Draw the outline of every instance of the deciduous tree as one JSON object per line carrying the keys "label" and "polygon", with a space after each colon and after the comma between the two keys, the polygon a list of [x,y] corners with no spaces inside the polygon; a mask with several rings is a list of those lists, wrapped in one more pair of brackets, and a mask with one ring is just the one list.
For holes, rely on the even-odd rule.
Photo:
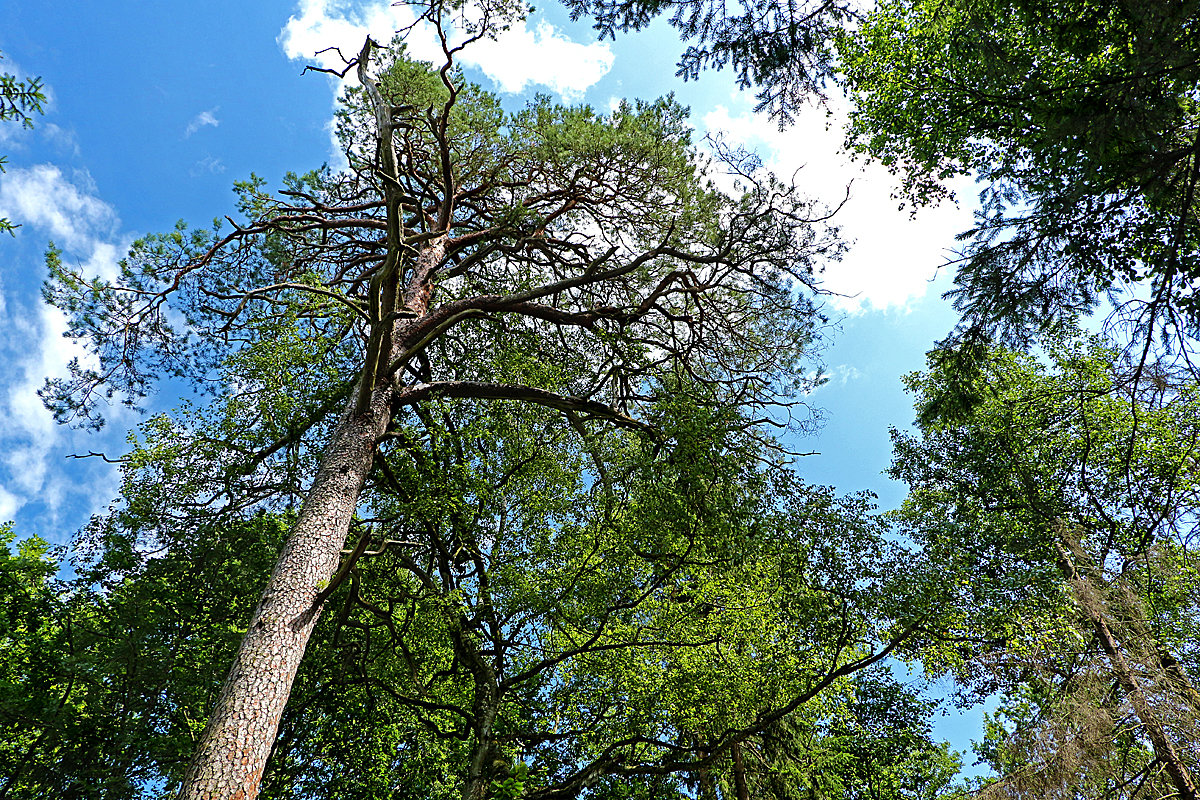
{"label": "deciduous tree", "polygon": [[1190,0],[1155,2],[1004,0],[938,2],[890,0],[879,5],[841,48],[846,80],[853,99],[851,138],[863,152],[888,164],[901,176],[906,196],[918,205],[947,195],[946,178],[973,174],[982,184],[982,209],[957,264],[957,287],[949,293],[965,316],[956,340],[974,347],[994,335],[1016,345],[1107,300],[1115,300],[1124,338],[1139,351],[1142,368],[1153,362],[1151,342],[1166,344],[1166,353],[1188,357],[1200,323],[1195,286],[1200,270],[1200,110],[1196,101],[1200,64],[1196,44],[1200,7]]}
{"label": "deciduous tree", "polygon": [[[401,445],[382,454],[369,518],[358,518],[346,566],[325,590],[335,611],[319,620],[263,777],[264,797],[483,797],[509,781],[529,798],[646,796],[683,797],[690,783],[727,796],[801,796],[808,790],[848,797],[892,797],[928,781],[927,797],[940,796],[947,759],[929,739],[921,705],[880,666],[882,657],[911,632],[911,605],[899,601],[908,553],[890,542],[868,499],[807,485],[741,429],[737,415],[680,394],[662,400],[648,417],[671,450],[666,462],[652,452],[661,443],[610,430],[584,443],[555,412],[514,403],[425,403],[395,431]],[[42,668],[12,669],[14,698],[23,681],[36,680],[51,696],[70,695],[67,707],[0,701],[0,714],[23,709],[17,729],[39,733],[18,750],[29,766],[9,796],[17,800],[53,793],[97,800],[149,796],[176,788],[252,604],[294,513],[228,512],[197,529],[195,515],[180,515],[178,500],[222,471],[194,460],[206,432],[158,418],[143,425],[143,437],[126,461],[123,501],[80,533],[76,544],[78,579],[46,595],[56,602],[35,614],[41,628],[9,632],[5,646],[15,654],[42,647]],[[588,463],[604,463],[604,475],[586,480]]]}
{"label": "deciduous tree", "polygon": [[[954,672],[967,688],[983,693],[1003,691],[1002,709],[983,752],[1003,777],[987,790],[991,796],[1196,797],[1195,776],[1200,764],[1197,694],[1191,680],[1198,667],[1195,547],[1200,423],[1194,384],[1168,391],[1151,400],[1131,394],[1134,366],[1117,369],[1116,351],[1070,336],[1045,341],[1047,362],[993,348],[980,372],[980,400],[971,414],[940,421],[928,417],[919,436],[897,435],[894,475],[908,483],[912,492],[896,519],[923,547],[952,611],[948,639],[925,654],[930,669]],[[919,405],[935,402],[947,379],[937,368],[910,381]]]}

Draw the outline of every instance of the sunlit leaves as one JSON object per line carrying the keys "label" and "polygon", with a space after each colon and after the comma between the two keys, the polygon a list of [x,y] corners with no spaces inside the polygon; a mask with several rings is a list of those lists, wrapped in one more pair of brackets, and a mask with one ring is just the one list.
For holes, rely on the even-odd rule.
{"label": "sunlit leaves", "polygon": [[[949,3],[900,0],[882,3],[859,29],[842,37],[840,47],[849,88],[855,98],[850,139],[862,151],[898,172],[906,198],[919,205],[949,196],[948,178],[970,174],[981,182],[981,210],[957,268],[959,286],[950,293],[965,316],[964,326],[1025,344],[1036,333],[1112,298],[1136,340],[1156,339],[1174,347],[1196,331],[1197,220],[1198,130],[1196,90],[1200,75],[1194,44],[1198,22],[1194,4],[1097,0],[1049,3],[1032,0],[985,0]],[[1105,295],[1124,292],[1143,282],[1130,296]]]}

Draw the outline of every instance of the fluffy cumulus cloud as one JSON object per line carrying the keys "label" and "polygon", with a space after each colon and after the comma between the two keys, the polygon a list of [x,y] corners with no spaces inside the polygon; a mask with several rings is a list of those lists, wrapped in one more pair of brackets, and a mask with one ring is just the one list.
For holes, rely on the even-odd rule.
{"label": "fluffy cumulus cloud", "polygon": [[[381,2],[370,3],[354,6],[329,0],[301,0],[296,14],[291,16],[279,35],[279,42],[287,58],[326,68],[340,70],[345,67],[345,62],[359,52],[367,35],[382,43],[389,42],[397,30],[408,27],[415,20],[408,6]],[[433,41],[426,37],[414,37],[409,50],[418,57],[432,59],[438,52]],[[353,71],[347,77],[353,79]]]}
{"label": "fluffy cumulus cloud", "polygon": [[[83,484],[66,470],[63,455],[74,450],[76,433],[57,425],[36,394],[47,377],[64,376],[70,359],[87,355],[63,335],[67,323],[59,311],[38,302],[31,286],[18,286],[11,274],[4,288],[9,300],[0,309],[0,357],[6,362],[6,379],[0,389],[0,521],[17,518],[27,504],[36,508],[36,520],[23,525],[22,533],[43,533],[59,539],[63,533],[56,528],[66,497],[96,489],[95,484]],[[119,220],[113,208],[98,198],[86,172],[68,176],[58,166],[45,164],[11,170],[0,177],[0,214],[22,225],[20,236],[53,241],[64,250],[64,256],[86,273],[111,277],[115,274],[118,260],[129,244],[119,235]],[[87,511],[110,499],[108,494],[81,498]]]}
{"label": "fluffy cumulus cloud", "polygon": [[598,43],[580,44],[569,39],[548,23],[540,22],[531,30],[524,25],[510,30],[494,41],[482,41],[473,48],[473,53],[464,52],[505,92],[518,93],[533,85],[545,86],[568,100],[579,100],[586,90],[606,75],[612,67],[614,55],[606,44]]}
{"label": "fluffy cumulus cloud", "polygon": [[[568,99],[577,99],[611,69],[614,55],[606,43],[580,44],[569,39],[549,23],[524,20],[494,40],[479,41],[460,54],[461,64],[478,69],[495,82],[500,91],[515,93],[534,86],[547,88]],[[296,14],[291,17],[279,36],[280,43],[287,57],[329,68],[344,69],[345,61],[359,51],[367,34],[379,42],[389,42],[395,32],[413,25],[413,15],[408,6],[378,1],[354,4],[323,0],[302,0]],[[433,31],[418,26],[405,40],[413,57],[437,63],[443,57]]]}
{"label": "fluffy cumulus cloud", "polygon": [[[893,195],[896,179],[880,166],[852,162],[841,150],[844,115],[838,107],[807,109],[800,114],[795,124],[782,131],[766,117],[744,107],[737,111],[720,105],[701,119],[707,133],[723,135],[726,142],[757,152],[765,166],[785,180],[792,178],[809,195],[833,207],[846,198],[834,219],[852,246],[843,261],[826,268],[825,287],[841,294],[832,303],[848,312],[902,308],[925,294],[939,268],[954,256],[948,248],[956,234],[971,227],[971,209],[948,204],[919,211],[915,218],[899,210]],[[746,105],[736,98],[730,105]]]}

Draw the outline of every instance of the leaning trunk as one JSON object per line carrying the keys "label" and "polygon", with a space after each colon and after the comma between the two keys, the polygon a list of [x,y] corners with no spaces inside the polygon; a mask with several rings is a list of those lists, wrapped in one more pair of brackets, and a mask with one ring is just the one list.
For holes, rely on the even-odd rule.
{"label": "leaning trunk", "polygon": [[[379,132],[379,157],[387,214],[387,254],[370,283],[371,333],[360,380],[324,453],[294,529],[264,591],[183,782],[179,800],[254,800],[300,663],[320,611],[322,592],[334,576],[377,446],[389,424],[396,394],[389,377],[390,360],[429,333],[412,321],[397,331],[395,312],[399,293],[403,238],[402,199],[396,188],[396,159],[393,151],[391,111],[367,70],[373,43],[368,37],[358,60],[359,76],[374,105]],[[431,290],[431,277],[445,256],[447,236],[443,233],[431,239],[420,252],[403,297],[405,311],[418,319],[427,313]],[[447,199],[440,216],[443,229],[448,224],[452,205]]]}
{"label": "leaning trunk", "polygon": [[[1176,790],[1175,796],[1181,800],[1198,800],[1197,788],[1166,728],[1157,717],[1144,688],[1126,659],[1100,608],[1094,602],[1080,602],[1118,683],[1128,698],[1152,746],[1154,753]],[[1088,594],[1087,579],[1079,574],[1066,548],[1060,542],[1056,542],[1059,558],[1059,567],[1063,574],[1072,584],[1080,598]]]}
{"label": "leaning trunk", "polygon": [[1109,660],[1118,682],[1128,697],[1151,742],[1155,755],[1162,764],[1176,790],[1176,796],[1181,800],[1197,800],[1197,791],[1192,778],[1166,728],[1158,719],[1140,682],[1126,660],[1116,640],[1103,617],[1096,612],[1089,612],[1089,617],[1098,640]]}
{"label": "leaning trunk", "polygon": [[357,393],[352,397],[324,453],[294,529],[283,550],[253,616],[192,761],[184,777],[179,797],[183,800],[253,800],[258,794],[261,778],[302,657],[320,611],[318,596],[334,575],[366,479],[372,465],[374,451],[390,420],[392,392],[386,385],[373,392],[365,410],[359,411]]}

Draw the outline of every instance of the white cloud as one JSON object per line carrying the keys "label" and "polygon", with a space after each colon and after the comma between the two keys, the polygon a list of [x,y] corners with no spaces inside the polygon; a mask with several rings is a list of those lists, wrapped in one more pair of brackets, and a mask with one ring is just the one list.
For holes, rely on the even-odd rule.
{"label": "white cloud", "polygon": [[[3,490],[0,495],[0,519],[11,519],[27,504],[38,500],[49,519],[39,520],[42,526],[50,526],[57,521],[66,495],[88,490],[69,478],[62,469],[63,453],[68,451],[72,433],[55,422],[37,394],[47,377],[65,377],[67,364],[73,357],[87,358],[80,347],[62,335],[66,328],[66,321],[58,310],[46,305],[40,305],[32,309],[16,309],[0,321],[4,334],[6,355],[11,356],[8,382],[0,402],[3,418],[0,422],[0,473],[3,477]],[[111,498],[105,497],[94,500],[101,503]]]}
{"label": "white cloud", "polygon": [[[301,0],[297,14],[290,17],[279,36],[279,42],[287,58],[331,69],[343,69],[346,61],[358,53],[368,35],[380,43],[390,42],[396,31],[413,23],[414,18],[408,6],[379,3],[354,8],[329,0]],[[428,55],[423,53],[417,57],[432,57],[434,50]],[[353,70],[347,77],[353,81]]]}
{"label": "white cloud", "polygon": [[82,274],[90,276],[100,276],[106,279],[111,279],[117,274],[119,261],[129,250],[132,244],[131,240],[126,238],[118,242],[94,241],[89,252],[84,255],[79,269]]}
{"label": "white cloud", "polygon": [[0,523],[4,523],[12,521],[16,516],[17,512],[24,504],[23,500],[10,492],[2,486],[0,486]]}
{"label": "white cloud", "polygon": [[832,367],[824,367],[819,370],[811,370],[804,376],[809,382],[815,381],[819,376],[822,380],[819,385],[806,391],[806,394],[814,394],[821,391],[826,387],[837,386],[845,386],[851,382],[862,379],[864,375],[858,368],[848,364],[839,364]]}
{"label": "white cloud", "polygon": [[[68,361],[78,356],[87,363],[86,355],[76,343],[63,336],[68,324],[59,310],[40,303],[10,302],[0,310],[0,350],[6,363],[7,376],[0,400],[0,519],[14,518],[23,507],[36,501],[42,506],[31,532],[56,535],[64,533],[54,529],[66,496],[83,493],[90,507],[111,498],[91,496],[97,486],[69,477],[61,461],[64,452],[70,452],[75,433],[56,424],[36,393],[47,377],[66,377]],[[119,255],[127,250],[128,242],[118,238],[119,220],[113,208],[97,197],[87,173],[79,173],[69,180],[57,166],[46,164],[11,171],[0,177],[0,214],[31,229],[27,235],[48,235],[64,248],[64,256],[89,275],[115,276]]]}
{"label": "white cloud", "polygon": [[766,166],[785,180],[792,177],[807,194],[833,207],[845,197],[849,186],[850,197],[833,219],[852,246],[842,262],[829,265],[824,276],[825,287],[846,296],[833,299],[832,304],[848,312],[904,307],[925,294],[936,271],[952,256],[948,249],[956,234],[972,226],[971,211],[951,204],[920,210],[914,219],[898,209],[899,202],[892,197],[896,182],[883,166],[852,163],[841,149],[844,114],[836,107],[805,109],[793,125],[781,132],[773,122],[747,108],[736,112],[720,105],[701,119],[708,132],[724,132],[727,141],[757,152]]}
{"label": "white cloud", "polygon": [[81,152],[77,136],[73,130],[64,128],[53,123],[39,124],[36,130],[48,141],[54,145],[58,150],[68,155],[79,157]]}
{"label": "white cloud", "polygon": [[226,168],[221,159],[209,155],[204,158],[197,161],[193,164],[189,171],[190,177],[197,177],[207,174],[221,174],[225,172]]}
{"label": "white cloud", "polygon": [[826,374],[831,383],[836,383],[840,385],[845,385],[852,381],[858,380],[863,377],[861,371],[852,365],[844,364],[840,364],[827,370]]}
{"label": "white cloud", "polygon": [[9,335],[35,345],[27,351],[29,355],[17,365],[17,380],[10,384],[4,402],[5,418],[2,430],[6,443],[2,459],[9,472],[8,486],[26,497],[42,492],[49,467],[45,457],[55,442],[57,430],[53,420],[43,407],[37,392],[48,375],[63,375],[62,366],[78,353],[62,336],[66,326],[61,314],[48,306],[40,306],[33,318],[13,319],[9,325]]}
{"label": "white cloud", "polygon": [[0,127],[0,146],[9,147],[23,137],[23,133],[26,129],[21,126],[12,124],[6,120]]}
{"label": "white cloud", "polygon": [[43,164],[25,168],[14,168],[0,176],[0,217],[9,217],[14,223],[27,224],[49,234],[56,243],[77,254],[91,254],[99,242],[115,236],[118,220],[113,208],[95,197],[92,191],[90,178],[85,174],[75,175],[75,183],[68,179],[59,167],[51,164]]}
{"label": "white cloud", "polygon": [[606,75],[612,68],[614,55],[606,43],[580,44],[569,39],[547,22],[541,21],[531,31],[525,23],[506,32],[495,40],[480,41],[464,51],[464,56],[496,82],[502,92],[519,93],[531,85],[545,86],[568,100],[579,100],[585,91]]}
{"label": "white cloud", "polygon": [[0,154],[9,155],[26,152],[31,141],[39,139],[50,145],[58,152],[64,155],[78,157],[80,153],[78,139],[73,129],[65,128],[52,122],[47,122],[42,116],[36,116],[33,127],[29,128],[11,121],[0,124]]}
{"label": "white cloud", "polygon": [[209,126],[215,127],[219,126],[220,122],[215,116],[215,112],[219,110],[219,106],[214,108],[200,112],[187,124],[184,136],[188,138],[204,127]]}
{"label": "white cloud", "polygon": [[[580,44],[569,39],[547,22],[537,22],[531,30],[529,20],[523,20],[494,39],[475,42],[458,55],[463,65],[477,68],[494,81],[502,92],[517,93],[531,86],[545,87],[569,99],[577,99],[611,69],[614,57],[607,43]],[[287,57],[323,67],[342,70],[346,61],[358,53],[367,35],[382,43],[390,42],[396,32],[413,24],[413,14],[407,6],[376,2],[354,5],[327,0],[301,0],[297,14],[291,17],[278,38]],[[440,63],[442,53],[431,28],[416,27],[406,40],[409,53],[417,59]]]}

